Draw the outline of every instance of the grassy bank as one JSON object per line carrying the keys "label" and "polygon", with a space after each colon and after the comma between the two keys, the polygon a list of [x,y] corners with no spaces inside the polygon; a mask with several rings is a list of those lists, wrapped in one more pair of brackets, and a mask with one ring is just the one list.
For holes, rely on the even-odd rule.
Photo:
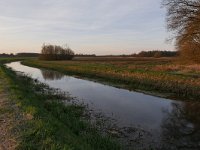
{"label": "grassy bank", "polygon": [[17,138],[19,134],[18,130],[14,130],[14,127],[16,127],[22,119],[16,119],[23,113],[21,113],[16,104],[11,99],[9,95],[10,94],[8,91],[8,78],[6,78],[4,73],[0,67],[0,148],[1,150],[8,149],[15,149],[19,143],[19,139]]}
{"label": "grassy bank", "polygon": [[[0,58],[0,63],[1,65],[7,63],[15,61],[21,61],[26,59],[30,59],[31,58],[21,57],[9,57],[7,58]],[[34,59],[33,57],[32,59]]]}
{"label": "grassy bank", "polygon": [[20,124],[16,124],[13,128],[19,132],[18,137],[20,141],[17,148],[20,149],[63,149],[72,150],[72,149],[79,150],[77,149],[87,150],[120,149],[120,148],[110,137],[101,135],[89,122],[84,116],[84,107],[80,106],[70,105],[65,106],[63,103],[63,95],[34,80],[33,80],[26,76],[18,75],[14,72],[6,68],[1,64],[0,72],[1,71],[0,76],[6,78],[8,87],[9,97],[12,101],[18,107],[21,112],[22,116],[18,116],[18,120],[21,120]]}
{"label": "grassy bank", "polygon": [[172,59],[160,59],[150,58],[152,59],[136,58],[138,59],[116,60],[101,60],[103,59],[97,61],[93,60],[86,60],[78,61],[80,60],[70,61],[47,61],[31,60],[27,60],[23,62],[26,65],[55,70],[71,75],[77,75],[80,77],[85,77],[111,83],[111,84],[116,85],[132,90],[139,90],[162,94],[163,97],[175,98],[189,100],[199,100],[200,96],[200,65],[183,65],[175,64]]}

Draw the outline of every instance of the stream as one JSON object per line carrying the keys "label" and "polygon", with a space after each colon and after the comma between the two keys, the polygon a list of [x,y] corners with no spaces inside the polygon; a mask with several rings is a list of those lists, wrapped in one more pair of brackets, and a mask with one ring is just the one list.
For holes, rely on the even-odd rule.
{"label": "stream", "polygon": [[82,79],[72,76],[65,75],[58,72],[45,69],[41,69],[30,67],[23,65],[19,62],[13,62],[5,65],[10,68],[11,68],[15,71],[24,73],[34,79],[36,79],[52,88],[59,89],[60,91],[69,93],[72,98],[73,96],[76,102],[87,106],[94,118],[98,119],[98,115],[108,120],[102,132],[106,132],[119,139],[120,142],[124,145],[125,149],[136,149],[141,150],[150,149],[164,149],[168,150],[175,149],[191,150],[200,149],[200,116],[198,116],[200,109],[200,104],[197,102],[193,102],[179,101],[152,96],[141,93],[118,88],[88,80]]}

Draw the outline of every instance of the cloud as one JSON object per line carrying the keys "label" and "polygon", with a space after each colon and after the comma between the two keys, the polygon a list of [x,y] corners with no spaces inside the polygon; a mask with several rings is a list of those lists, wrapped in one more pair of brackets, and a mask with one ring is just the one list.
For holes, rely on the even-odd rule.
{"label": "cloud", "polygon": [[[48,42],[61,43],[68,40],[74,48],[81,52],[81,49],[85,49],[84,45],[89,45],[99,54],[103,53],[105,49],[110,49],[110,53],[115,53],[115,43],[117,42],[118,51],[128,48],[130,52],[135,48],[141,49],[145,48],[148,49],[148,46],[155,45],[155,48],[160,49],[167,47],[173,48],[163,42],[167,36],[164,23],[164,10],[160,10],[160,0],[146,0],[144,1],[132,0],[85,0],[22,0],[18,1],[12,0],[0,0],[0,8],[1,12],[0,17],[0,39],[4,39],[0,43],[0,49],[7,49],[7,48],[11,41],[17,41],[15,52],[18,49],[35,50],[39,51],[40,47],[43,42]],[[161,42],[156,48],[156,43],[149,44],[148,40],[154,42]],[[138,46],[134,47],[134,45],[142,45]],[[23,42],[29,44],[23,44]],[[104,44],[106,48],[103,48]],[[142,46],[146,44],[146,47]]]}

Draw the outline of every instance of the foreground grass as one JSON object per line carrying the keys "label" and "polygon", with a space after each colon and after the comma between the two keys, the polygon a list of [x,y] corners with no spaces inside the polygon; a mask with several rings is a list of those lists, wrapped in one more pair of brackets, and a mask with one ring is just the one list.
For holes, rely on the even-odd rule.
{"label": "foreground grass", "polygon": [[13,130],[13,127],[18,125],[22,119],[17,119],[21,114],[21,113],[17,106],[9,97],[8,86],[8,81],[3,72],[1,68],[0,71],[0,150],[9,149],[15,149],[19,143],[19,139],[17,139],[17,135],[20,133],[16,130]]}
{"label": "foreground grass", "polygon": [[62,101],[63,96],[50,89],[46,86],[37,82],[36,80],[33,80],[28,77],[19,75],[1,65],[0,71],[2,76],[8,80],[8,89],[10,97],[17,106],[21,110],[22,116],[18,116],[18,120],[23,120],[20,124],[13,127],[18,130],[20,134],[19,133],[20,142],[17,148],[20,149],[51,149],[82,150],[88,150],[121,149],[116,143],[112,141],[110,137],[104,136],[99,133],[86,119],[83,119],[84,108],[80,106],[70,105],[65,106]]}
{"label": "foreground grass", "polygon": [[45,68],[55,70],[71,75],[77,75],[81,77],[86,77],[92,79],[96,79],[101,81],[105,81],[132,90],[137,90],[148,91],[154,93],[162,93],[162,96],[166,97],[190,100],[200,100],[200,65],[192,65],[186,66],[182,65],[174,64],[171,59],[138,59],[126,60],[115,60],[109,61],[108,59],[95,61],[96,60],[80,61],[77,60],[73,61],[47,61],[31,60],[27,60],[23,62],[26,65],[37,67]]}

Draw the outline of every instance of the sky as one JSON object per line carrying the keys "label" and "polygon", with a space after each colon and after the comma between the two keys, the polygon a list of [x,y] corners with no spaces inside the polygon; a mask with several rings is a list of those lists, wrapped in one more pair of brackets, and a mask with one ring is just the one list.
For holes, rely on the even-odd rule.
{"label": "sky", "polygon": [[173,44],[165,42],[169,35],[166,28],[165,13],[165,9],[161,7],[161,0],[82,0],[0,0],[0,53],[35,52],[40,52],[43,43],[61,45],[61,46],[66,44],[77,53],[104,55],[113,54],[129,54],[136,53],[143,50],[174,50]]}

